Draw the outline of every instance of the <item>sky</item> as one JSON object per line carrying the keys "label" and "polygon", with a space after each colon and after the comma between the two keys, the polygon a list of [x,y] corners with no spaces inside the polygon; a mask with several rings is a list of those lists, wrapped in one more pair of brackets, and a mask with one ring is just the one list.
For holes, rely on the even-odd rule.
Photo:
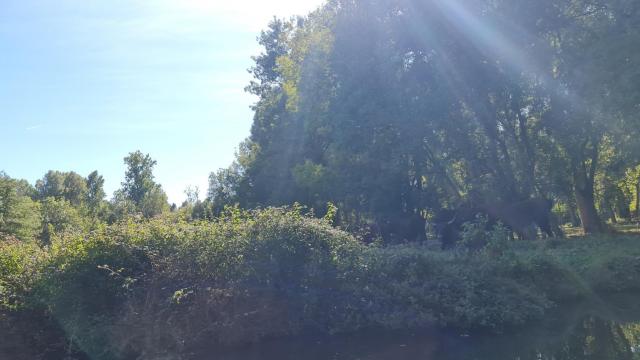
{"label": "sky", "polygon": [[130,152],[140,150],[156,160],[155,177],[168,194],[170,202],[182,203],[186,186],[198,186],[202,198],[206,193],[208,173],[232,163],[236,146],[248,136],[252,118],[250,106],[256,99],[242,90],[251,78],[247,70],[252,64],[250,57],[260,52],[256,37],[273,16],[284,17],[307,13],[321,4],[323,0],[127,0],[0,0],[0,170],[15,178],[23,178],[33,183],[49,170],[74,171],[85,176],[95,169],[105,177],[105,189],[109,196],[120,187],[126,169],[122,159]]}

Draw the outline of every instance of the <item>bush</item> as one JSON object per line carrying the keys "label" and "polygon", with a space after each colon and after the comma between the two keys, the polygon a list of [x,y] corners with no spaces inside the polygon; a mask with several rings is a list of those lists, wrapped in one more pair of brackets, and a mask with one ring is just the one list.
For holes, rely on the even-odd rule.
{"label": "bush", "polygon": [[463,328],[492,328],[500,331],[504,326],[517,325],[541,315],[550,304],[546,298],[538,294],[535,288],[521,283],[506,275],[507,269],[502,259],[497,259],[485,253],[430,253],[418,246],[398,246],[390,248],[379,249],[370,268],[370,278],[364,288],[366,293],[362,296],[371,305],[363,311],[364,316],[370,318],[374,325],[389,328],[423,327],[435,324]]}
{"label": "bush", "polygon": [[487,245],[472,251],[466,248],[448,252],[430,251],[418,245],[399,245],[388,247],[365,246],[349,235],[330,226],[329,221],[307,217],[298,209],[273,208],[248,212],[232,209],[212,222],[187,223],[171,216],[152,220],[130,219],[83,234],[66,233],[52,238],[51,246],[44,248],[28,243],[6,240],[0,244],[0,310],[7,314],[40,314],[40,321],[60,330],[65,336],[61,343],[71,344],[92,359],[155,358],[193,351],[201,346],[236,344],[309,331],[324,333],[352,332],[367,328],[402,329],[438,326],[499,331],[540,317],[555,303],[586,296],[594,292],[640,290],[640,247],[632,237],[539,242],[512,242],[498,228],[487,234],[473,234]]}

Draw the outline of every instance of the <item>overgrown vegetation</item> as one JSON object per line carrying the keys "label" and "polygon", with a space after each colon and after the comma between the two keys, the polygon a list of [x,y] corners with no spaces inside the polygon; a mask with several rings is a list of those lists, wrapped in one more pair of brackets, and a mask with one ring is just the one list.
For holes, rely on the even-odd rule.
{"label": "overgrown vegetation", "polygon": [[[224,346],[307,332],[340,333],[372,328],[406,329],[430,326],[501,331],[537,318],[557,304],[603,293],[640,290],[640,242],[631,235],[612,234],[610,225],[620,222],[631,228],[640,215],[640,127],[637,117],[640,100],[640,2],[633,0],[331,0],[307,16],[286,20],[274,19],[258,40],[264,49],[250,70],[254,78],[246,90],[257,97],[251,132],[230,167],[211,174],[206,199],[201,201],[198,188],[189,188],[183,205],[170,204],[152,172],[157,161],[137,150],[125,156],[125,181],[107,201],[103,178],[95,171],[85,177],[73,172],[49,171],[33,185],[0,172],[0,331],[8,332],[6,339],[29,338],[24,355],[36,351],[86,355],[92,359],[157,358],[167,354],[187,354],[201,346]],[[536,225],[549,237],[560,236],[559,225],[548,216],[551,208],[561,223],[569,223],[594,236],[524,241],[538,236]],[[433,226],[449,225],[451,251],[433,251],[423,243],[438,235]],[[544,204],[544,222],[530,216],[495,216],[506,213],[532,215],[535,204]]]}
{"label": "overgrown vegetation", "polygon": [[[0,246],[0,306],[2,314],[34,325],[47,323],[53,333],[64,334],[64,341],[39,343],[43,349],[54,344],[87,354],[91,359],[112,359],[132,357],[156,358],[165,354],[186,354],[202,346],[229,345],[306,332],[335,333],[356,331],[368,328],[401,329],[435,326],[500,331],[540,317],[555,304],[600,292],[640,290],[640,243],[632,236],[537,242],[510,242],[499,229],[488,235],[488,244],[480,249],[463,247],[451,252],[431,251],[419,245],[368,246],[344,232],[332,228],[327,221],[303,215],[300,208],[286,209],[274,208],[247,212],[229,208],[224,216],[212,222],[190,223],[172,218],[149,220],[130,219],[83,234],[73,233],[54,237],[46,248],[19,241],[4,241]],[[28,326],[23,331],[35,331]]]}

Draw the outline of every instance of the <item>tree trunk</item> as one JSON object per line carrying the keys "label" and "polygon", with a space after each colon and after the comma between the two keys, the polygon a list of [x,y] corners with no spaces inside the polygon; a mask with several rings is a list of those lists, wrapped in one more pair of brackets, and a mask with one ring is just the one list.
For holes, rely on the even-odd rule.
{"label": "tree trunk", "polygon": [[615,208],[612,206],[609,207],[610,214],[610,218],[612,223],[614,224],[618,224],[617,216]]}
{"label": "tree trunk", "polygon": [[599,141],[592,141],[590,150],[589,151],[588,162],[582,161],[574,167],[573,174],[574,191],[578,210],[582,225],[583,230],[585,234],[598,233],[606,232],[608,230],[606,226],[599,216],[595,204],[594,189],[595,177],[599,161]]}
{"label": "tree trunk", "polygon": [[[519,130],[519,135],[524,151],[525,156],[526,178],[527,186],[532,194],[539,196],[542,192],[535,180],[535,167],[536,163],[535,158],[535,153],[532,148],[528,133],[527,121],[527,117],[521,114],[519,108],[514,111],[517,114]],[[514,137],[517,138],[514,129]]]}
{"label": "tree trunk", "polygon": [[605,231],[605,227],[599,216],[595,207],[593,187],[579,188],[581,187],[575,186],[575,192],[576,202],[577,206],[583,229],[585,234],[596,233],[600,233]]}
{"label": "tree trunk", "polygon": [[635,207],[635,213],[636,219],[640,218],[640,178],[636,184],[636,188]]}
{"label": "tree trunk", "polygon": [[620,191],[619,191],[616,199],[615,206],[616,213],[619,215],[619,218],[630,220],[632,216],[630,209],[630,201],[625,195],[625,194]]}
{"label": "tree trunk", "polygon": [[577,206],[575,203],[575,198],[569,198],[567,202],[567,204],[571,225],[574,227],[581,227],[581,224],[580,219],[577,213]]}

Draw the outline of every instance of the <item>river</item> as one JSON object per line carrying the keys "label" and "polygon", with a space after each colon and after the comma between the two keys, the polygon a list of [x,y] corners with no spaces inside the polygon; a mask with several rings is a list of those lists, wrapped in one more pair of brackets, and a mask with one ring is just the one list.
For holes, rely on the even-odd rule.
{"label": "river", "polygon": [[489,331],[478,331],[467,333],[451,330],[426,330],[414,332],[366,333],[328,337],[318,337],[310,336],[268,341],[225,351],[208,349],[195,356],[194,360],[573,360],[582,359],[605,360],[640,360],[640,296],[625,295],[596,300],[586,303],[567,305],[551,310],[544,320],[519,329],[508,329],[499,334]]}

